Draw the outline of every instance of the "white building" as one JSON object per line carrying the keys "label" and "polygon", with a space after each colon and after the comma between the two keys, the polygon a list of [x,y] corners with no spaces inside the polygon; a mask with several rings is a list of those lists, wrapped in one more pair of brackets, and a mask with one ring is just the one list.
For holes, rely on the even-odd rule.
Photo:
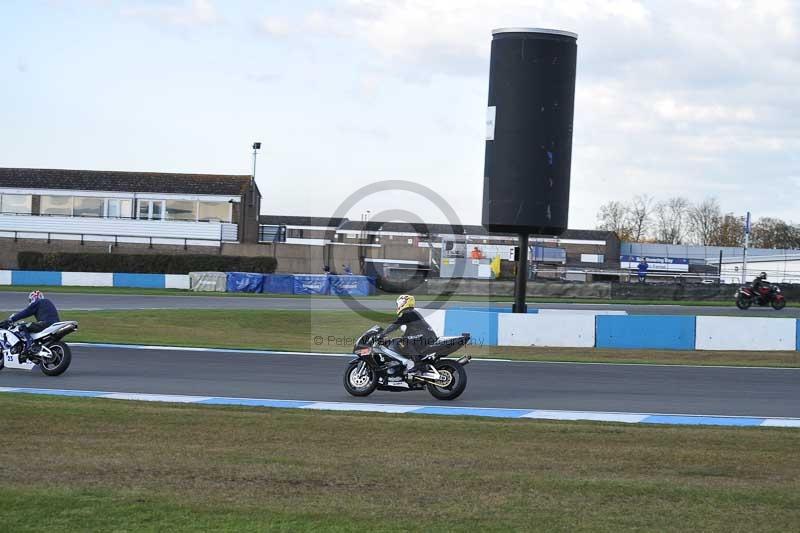
{"label": "white building", "polygon": [[744,281],[752,281],[760,272],[766,272],[769,281],[775,283],[800,283],[800,252],[786,253],[765,256],[761,255],[748,258],[745,271],[742,257],[734,258],[723,258],[721,277],[722,283],[740,284]]}
{"label": "white building", "polygon": [[258,214],[260,207],[260,193],[251,176],[43,169],[0,168],[0,238],[114,242],[153,244],[180,244],[198,246],[219,246],[224,242],[258,242]]}

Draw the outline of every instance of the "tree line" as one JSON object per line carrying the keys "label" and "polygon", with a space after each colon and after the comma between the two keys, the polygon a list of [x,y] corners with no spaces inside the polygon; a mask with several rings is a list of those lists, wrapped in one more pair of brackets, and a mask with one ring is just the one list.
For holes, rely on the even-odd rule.
{"label": "tree line", "polygon": [[[745,219],[732,213],[723,213],[716,198],[710,198],[694,203],[683,197],[673,197],[659,202],[647,195],[639,195],[628,201],[610,201],[600,207],[597,217],[598,222],[597,229],[615,231],[622,241],[635,242],[648,242],[672,244],[692,244],[712,246],[742,247],[744,243]],[[800,227],[777,218],[763,217],[752,223],[749,246],[760,248],[789,249],[800,248]]]}

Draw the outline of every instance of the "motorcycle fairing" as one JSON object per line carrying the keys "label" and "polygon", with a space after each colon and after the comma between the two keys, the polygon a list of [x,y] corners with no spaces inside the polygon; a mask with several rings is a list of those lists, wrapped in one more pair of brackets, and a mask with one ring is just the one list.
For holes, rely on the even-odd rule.
{"label": "motorcycle fairing", "polygon": [[37,340],[58,332],[62,329],[77,329],[77,322],[71,321],[64,321],[62,322],[58,322],[53,324],[42,331],[37,333],[31,334],[32,340]]}

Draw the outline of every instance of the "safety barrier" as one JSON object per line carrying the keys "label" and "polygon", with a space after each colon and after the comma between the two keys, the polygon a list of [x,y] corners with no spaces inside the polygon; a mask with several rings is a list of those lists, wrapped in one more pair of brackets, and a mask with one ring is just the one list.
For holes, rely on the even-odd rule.
{"label": "safety barrier", "polygon": [[39,287],[54,286],[112,287],[174,289],[189,289],[189,275],[159,274],[113,273],[69,272],[34,271],[0,271],[0,285],[23,286],[35,286]]}
{"label": "safety barrier", "polygon": [[793,319],[766,318],[724,317],[700,316],[697,319],[696,349],[705,350],[746,350],[751,351],[797,350],[797,321]]}
{"label": "safety barrier", "polygon": [[688,350],[800,351],[800,321],[788,318],[731,317],[654,315],[628,315],[605,311],[531,310],[526,314],[511,314],[505,309],[449,308],[445,310],[422,310],[423,314],[438,335],[457,335],[463,332],[471,333],[474,344],[479,345],[627,349]]}
{"label": "safety barrier", "polygon": [[307,274],[262,274],[240,273],[227,273],[228,280],[227,287],[227,292],[260,292],[274,294],[312,295],[367,296],[375,293],[375,279],[367,276],[349,275]]}
{"label": "safety barrier", "polygon": [[561,347],[595,347],[595,316],[590,314],[561,315],[540,313],[531,315],[519,314],[505,314],[499,315],[499,337],[500,345],[515,346]]}
{"label": "safety barrier", "polygon": [[695,316],[653,316],[639,315],[637,316],[598,316],[596,320],[596,347],[603,348],[657,349],[674,350],[693,350],[695,346]]}
{"label": "safety barrier", "polygon": [[[242,272],[231,272],[227,273],[194,273],[196,277],[201,274],[209,275],[217,274],[224,277],[224,291],[229,292],[243,292],[283,294],[334,295],[367,296],[375,293],[375,279],[366,276],[346,275],[330,275],[266,274]],[[164,274],[114,273],[35,271],[11,270],[0,270],[0,285],[33,286],[125,287],[131,288],[182,289],[211,290],[207,288],[199,289],[191,286],[190,279],[191,275]]]}

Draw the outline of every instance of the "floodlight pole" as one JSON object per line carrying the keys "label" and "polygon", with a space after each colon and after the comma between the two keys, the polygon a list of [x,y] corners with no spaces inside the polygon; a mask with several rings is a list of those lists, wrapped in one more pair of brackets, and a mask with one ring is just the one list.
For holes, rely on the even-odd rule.
{"label": "floodlight pole", "polygon": [[254,142],[252,148],[253,146],[253,165],[252,176],[254,180],[256,176],[256,163],[258,150],[262,147],[260,142]]}
{"label": "floodlight pole", "polygon": [[529,237],[528,233],[521,233],[519,236],[519,255],[517,258],[517,267],[515,287],[514,303],[512,309],[512,313],[527,313],[526,296],[526,289],[528,274],[528,253]]}
{"label": "floodlight pole", "polygon": [[745,223],[745,235],[743,251],[742,278],[742,284],[746,283],[747,279],[747,251],[749,247],[750,236],[751,226],[751,214],[748,210]]}

